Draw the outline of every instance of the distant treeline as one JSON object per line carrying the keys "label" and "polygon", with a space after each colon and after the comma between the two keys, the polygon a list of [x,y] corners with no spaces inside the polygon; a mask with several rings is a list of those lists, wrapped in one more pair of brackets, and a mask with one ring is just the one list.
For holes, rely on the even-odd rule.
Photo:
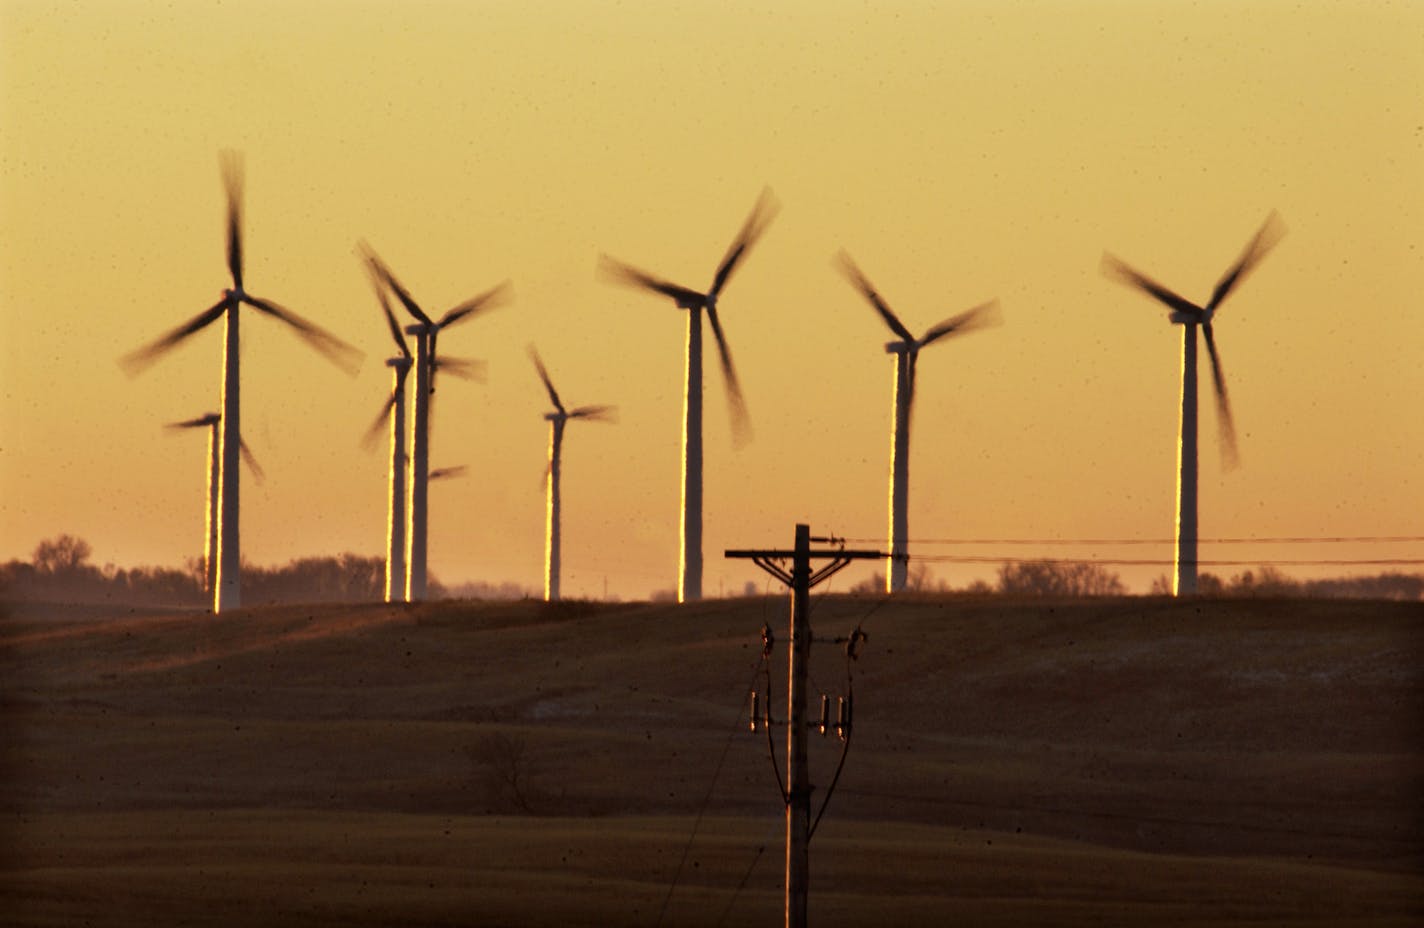
{"label": "distant treeline", "polygon": [[[84,539],[63,535],[39,543],[29,562],[13,560],[0,566],[0,598],[17,601],[100,602],[201,608],[210,604],[210,596],[204,589],[204,566],[201,558],[190,559],[185,568],[93,566],[90,562],[92,548]],[[244,563],[242,571],[242,596],[246,606],[306,602],[368,602],[380,600],[384,593],[384,558],[345,553],[336,556],[301,558],[279,567],[265,567]],[[515,584],[463,584],[451,589],[430,576],[428,585],[431,598],[517,599],[531,594]]]}
{"label": "distant treeline", "polygon": [[[926,564],[911,562],[906,588],[912,591],[1030,596],[1128,596],[1128,591],[1120,576],[1101,566],[1081,561],[1033,560],[1007,563],[999,569],[995,584],[978,579],[964,588],[952,588],[949,584],[934,579]],[[1268,565],[1254,571],[1247,570],[1224,579],[1207,571],[1198,575],[1198,595],[1222,597],[1289,597],[1371,599],[1413,601],[1424,599],[1424,574],[1391,572],[1370,576],[1354,576],[1313,580],[1297,580]],[[852,588],[855,593],[881,593],[885,588],[884,574],[878,574]],[[1161,575],[1152,582],[1151,595],[1170,595],[1170,578]]]}
{"label": "distant treeline", "polygon": [[[87,603],[110,602],[149,606],[206,607],[212,599],[204,589],[203,559],[191,558],[185,568],[92,566],[90,544],[74,536],[62,535],[39,543],[30,562],[14,560],[0,566],[0,600]],[[311,602],[373,602],[384,595],[384,558],[345,553],[337,556],[301,558],[279,567],[262,567],[243,563],[242,594],[246,606]],[[981,580],[957,589],[933,578],[927,564],[912,561],[907,580],[910,591],[1025,596],[1123,596],[1129,593],[1119,575],[1088,562],[1044,560],[1012,562],[1000,567],[995,584]],[[1205,572],[1197,579],[1200,596],[1349,598],[1415,601],[1424,599],[1424,574],[1386,573],[1315,580],[1294,580],[1270,565],[1224,578]],[[514,583],[467,583],[447,588],[432,576],[428,582],[430,599],[514,600],[535,597],[537,593]],[[876,594],[885,590],[884,574],[877,574],[850,589],[851,593]],[[1167,576],[1155,579],[1150,592],[1156,596],[1171,593]]]}

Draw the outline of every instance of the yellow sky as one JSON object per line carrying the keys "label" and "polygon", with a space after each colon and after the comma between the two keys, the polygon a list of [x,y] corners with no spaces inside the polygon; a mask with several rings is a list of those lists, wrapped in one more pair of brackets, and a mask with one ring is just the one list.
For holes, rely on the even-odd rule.
{"label": "yellow sky", "polygon": [[[201,550],[204,447],[198,435],[166,435],[160,424],[217,409],[221,339],[216,326],[131,381],[115,359],[211,304],[226,282],[217,151],[236,147],[247,157],[247,287],[327,326],[368,353],[351,380],[267,318],[245,319],[243,430],[269,476],[243,488],[243,554],[261,564],[335,551],[382,551],[385,457],[356,447],[388,388],[387,339],[353,244],[365,236],[434,312],[509,277],[516,302],[441,338],[443,351],[489,360],[488,386],[446,381],[439,397],[432,464],[470,466],[466,479],[433,486],[430,564],[437,577],[540,583],[546,402],[524,347],[536,342],[566,402],[619,404],[620,425],[571,425],[565,444],[565,594],[641,596],[675,584],[683,318],[668,305],[595,276],[601,250],[700,290],[764,184],[774,189],[784,209],[724,294],[721,310],[757,431],[752,446],[733,452],[720,379],[707,362],[706,591],[737,591],[759,572],[721,558],[724,547],[789,544],[794,521],[857,538],[884,535],[892,367],[885,328],[829,264],[845,246],[913,330],[996,296],[1006,325],[928,349],[921,358],[912,441],[910,537],[1168,538],[1172,531],[1179,336],[1152,303],[1098,274],[1104,248],[1200,301],[1273,207],[1290,233],[1218,315],[1218,336],[1240,434],[1243,467],[1223,475],[1203,392],[1202,537],[1418,535],[1424,510],[1424,313],[1424,8],[1415,3],[678,3],[0,2],[0,558],[26,557],[38,540],[65,531],[87,537],[101,562],[175,564]],[[1206,546],[1202,558],[1421,557],[1420,546]],[[956,586],[993,567],[934,564]],[[1168,546],[1075,553],[1170,558]],[[1122,570],[1139,589],[1164,567]],[[869,574],[860,566],[836,579],[840,589]]]}

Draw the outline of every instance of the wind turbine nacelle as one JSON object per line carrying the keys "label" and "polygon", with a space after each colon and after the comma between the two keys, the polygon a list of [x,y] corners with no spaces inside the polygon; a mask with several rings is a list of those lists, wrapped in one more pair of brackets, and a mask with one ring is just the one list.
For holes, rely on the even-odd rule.
{"label": "wind turbine nacelle", "polygon": [[904,354],[912,350],[914,346],[904,341],[894,341],[885,344],[886,353],[895,354]]}
{"label": "wind turbine nacelle", "polygon": [[404,356],[398,356],[385,359],[385,365],[395,369],[403,369],[409,367],[411,363],[411,359]]}
{"label": "wind turbine nacelle", "polygon": [[567,418],[566,414],[557,412],[544,413],[543,417],[546,421],[555,422],[561,421]]}
{"label": "wind turbine nacelle", "polygon": [[411,335],[422,335],[432,330],[434,327],[421,322],[409,324],[403,329],[405,333]]}
{"label": "wind turbine nacelle", "polygon": [[1186,324],[1197,323],[1207,321],[1209,317],[1180,311],[1174,311],[1169,314],[1169,321],[1173,324]]}

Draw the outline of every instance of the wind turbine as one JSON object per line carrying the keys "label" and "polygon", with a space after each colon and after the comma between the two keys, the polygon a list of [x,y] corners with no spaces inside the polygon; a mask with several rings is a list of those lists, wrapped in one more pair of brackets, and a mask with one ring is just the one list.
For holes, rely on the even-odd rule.
{"label": "wind turbine", "polygon": [[1213,317],[1223,300],[1278,242],[1286,229],[1273,211],[1237,260],[1220,279],[1205,307],[1192,303],[1140,273],[1106,252],[1101,264],[1104,274],[1143,291],[1169,308],[1168,322],[1183,325],[1181,400],[1179,427],[1178,487],[1173,595],[1191,595],[1197,592],[1198,538],[1197,337],[1197,328],[1201,327],[1211,363],[1223,467],[1229,470],[1237,464],[1236,436],[1228,396],[1212,326]]}
{"label": "wind turbine", "polygon": [[414,363],[416,378],[410,461],[411,468],[408,516],[406,601],[422,601],[427,595],[428,483],[432,476],[429,467],[430,424],[436,370],[445,370],[458,376],[477,377],[480,370],[475,363],[459,359],[439,359],[436,348],[438,335],[443,329],[470,318],[479,311],[492,308],[507,298],[509,286],[507,281],[450,309],[438,322],[432,320],[413,299],[375,252],[363,245],[368,259],[383,282],[389,287],[417,322],[406,327],[405,333],[417,336]]}
{"label": "wind turbine", "polygon": [[354,375],[363,354],[330,333],[272,301],[250,295],[244,290],[241,236],[242,200],[242,171],[239,157],[226,152],[221,160],[228,201],[227,230],[227,258],[233,284],[213,306],[149,344],[125,356],[120,362],[132,375],[147,367],[181,342],[221,318],[225,320],[219,482],[217,569],[214,596],[214,613],[240,606],[239,476],[238,462],[240,444],[239,309],[245,304],[292,327],[298,335],[339,366]]}
{"label": "wind turbine", "polygon": [[384,362],[392,369],[393,379],[391,393],[366,434],[364,444],[371,446],[384,425],[388,425],[390,440],[390,461],[388,477],[388,508],[387,549],[384,600],[388,602],[406,601],[407,582],[406,537],[407,454],[405,445],[406,415],[405,382],[413,362],[412,355],[385,294],[385,289],[376,264],[368,259],[368,268],[391,335],[400,353]]}
{"label": "wind turbine", "polygon": [[530,345],[529,352],[555,410],[543,416],[551,426],[547,475],[545,601],[560,600],[561,548],[561,450],[565,425],[569,420],[612,421],[614,407],[605,405],[583,406],[568,410],[563,404],[536,350]]}
{"label": "wind turbine", "polygon": [[[166,429],[187,429],[204,427],[208,429],[205,499],[204,570],[204,592],[211,595],[215,589],[216,575],[216,562],[214,556],[218,546],[218,515],[220,474],[218,453],[220,440],[218,427],[222,417],[217,413],[209,413],[198,418],[167,424]],[[259,484],[264,478],[264,473],[245,441],[239,438],[239,446],[242,457]]]}
{"label": "wind turbine", "polygon": [[885,345],[886,352],[896,356],[892,437],[889,521],[890,557],[886,580],[887,593],[896,593],[905,587],[907,572],[909,431],[918,354],[924,348],[942,339],[997,324],[1001,321],[997,301],[990,301],[933,325],[918,340],[891,310],[845,251],[837,256],[841,269],[853,285],[862,292],[898,339]]}
{"label": "wind turbine", "polygon": [[682,461],[682,499],[678,589],[679,603],[701,599],[703,567],[702,544],[703,468],[702,437],[702,310],[706,311],[718,349],[731,414],[734,439],[740,443],[749,435],[750,428],[745,403],[717,313],[719,296],[736,266],[764,231],[779,209],[769,189],[763,191],[716,271],[710,288],[706,294],[666,281],[604,255],[601,260],[605,272],[621,282],[658,293],[672,299],[677,308],[688,310]]}

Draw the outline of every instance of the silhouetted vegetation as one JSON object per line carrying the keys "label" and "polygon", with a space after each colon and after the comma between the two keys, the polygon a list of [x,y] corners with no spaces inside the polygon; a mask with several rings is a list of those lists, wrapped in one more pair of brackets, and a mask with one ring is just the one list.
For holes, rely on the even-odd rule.
{"label": "silhouetted vegetation", "polygon": [[[1291,578],[1276,568],[1266,565],[1253,570],[1249,569],[1225,579],[1206,571],[1198,575],[1198,594],[1206,596],[1247,597],[1289,597],[1371,599],[1409,601],[1424,599],[1424,574],[1409,574],[1398,572],[1386,572],[1371,576],[1357,576],[1302,580]],[[1169,595],[1172,589],[1169,577],[1160,576],[1153,581],[1151,592],[1157,595]]]}
{"label": "silhouetted vegetation", "polygon": [[1119,575],[1095,564],[1084,562],[1068,562],[1040,560],[1004,564],[1000,569],[998,576],[998,592],[1009,595],[1048,596],[1126,596],[1127,590]]}

